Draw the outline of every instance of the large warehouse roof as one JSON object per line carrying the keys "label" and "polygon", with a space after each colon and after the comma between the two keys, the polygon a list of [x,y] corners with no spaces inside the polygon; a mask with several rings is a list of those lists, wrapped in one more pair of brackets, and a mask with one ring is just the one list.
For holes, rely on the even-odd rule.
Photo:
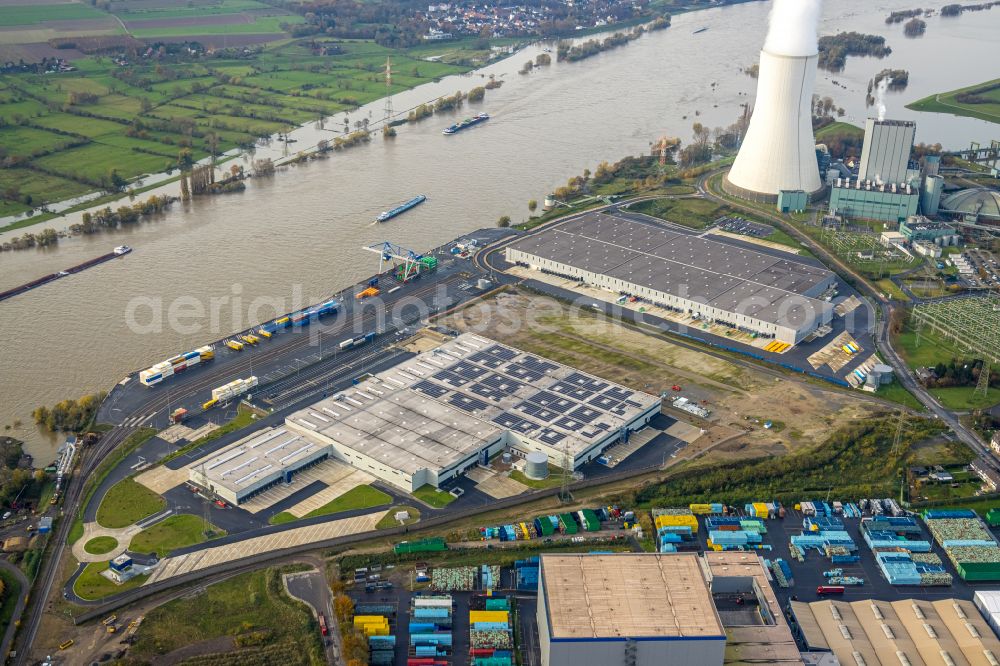
{"label": "large warehouse roof", "polygon": [[306,457],[315,453],[322,447],[282,428],[268,428],[241,439],[217,452],[214,456],[192,467],[199,472],[203,472],[207,481],[238,494],[260,480],[275,473],[294,466]]}
{"label": "large warehouse roof", "polygon": [[943,599],[932,601],[905,599],[894,601],[861,600],[853,602],[823,601],[810,603],[791,601],[792,610],[807,645],[811,650],[828,650],[834,653],[842,663],[859,663],[856,654],[869,666],[897,666],[901,663],[922,664],[957,663],[987,665],[1000,658],[1000,642],[974,604],[967,600]]}
{"label": "large warehouse roof", "polygon": [[724,637],[725,632],[696,553],[660,554],[623,554],[608,555],[584,554],[542,555],[540,573],[543,585],[552,639]]}
{"label": "large warehouse roof", "polygon": [[475,335],[467,333],[378,374],[343,392],[290,415],[286,421],[298,430],[306,428],[409,474],[421,469],[447,469],[480,449],[484,442],[507,430],[577,456],[660,402],[658,397],[638,392]]}
{"label": "large warehouse roof", "polygon": [[[832,278],[830,271],[790,257],[783,258],[724,241],[692,235],[619,215],[593,213],[545,232],[529,236],[514,244],[513,248],[532,255],[682,298],[701,302],[713,307],[777,324],[795,327],[807,322],[829,305],[804,294]],[[810,305],[813,313],[804,311]]]}

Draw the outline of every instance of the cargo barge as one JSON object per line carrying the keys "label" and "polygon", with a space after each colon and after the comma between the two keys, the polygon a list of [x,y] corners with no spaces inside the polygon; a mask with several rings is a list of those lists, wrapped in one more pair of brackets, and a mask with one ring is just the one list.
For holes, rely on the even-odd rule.
{"label": "cargo barge", "polygon": [[442,133],[446,135],[454,134],[462,130],[485,121],[491,118],[486,112],[475,115],[474,117],[465,119],[444,129]]}
{"label": "cargo barge", "polygon": [[382,212],[375,220],[380,223],[387,221],[409,210],[422,203],[426,200],[426,196],[421,194],[406,202],[388,211]]}
{"label": "cargo barge", "polygon": [[123,255],[130,253],[133,249],[128,246],[124,245],[117,247],[111,252],[58,272],[50,274],[8,290],[0,292],[0,301],[2,301],[61,278],[74,274]]}

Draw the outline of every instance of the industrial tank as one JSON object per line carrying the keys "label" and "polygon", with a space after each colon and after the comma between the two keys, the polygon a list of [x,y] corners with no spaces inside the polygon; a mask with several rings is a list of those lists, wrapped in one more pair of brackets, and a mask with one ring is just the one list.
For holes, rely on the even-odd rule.
{"label": "industrial tank", "polygon": [[548,463],[547,454],[540,452],[529,452],[526,458],[525,470],[524,472],[526,477],[533,480],[541,480],[547,478],[548,474]]}

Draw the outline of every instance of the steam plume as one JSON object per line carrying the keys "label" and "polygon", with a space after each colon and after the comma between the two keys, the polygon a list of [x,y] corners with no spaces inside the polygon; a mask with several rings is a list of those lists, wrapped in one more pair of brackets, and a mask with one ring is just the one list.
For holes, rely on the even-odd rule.
{"label": "steam plume", "polygon": [[763,50],[776,55],[797,56],[809,56],[818,53],[817,27],[822,8],[822,0],[773,0],[769,18],[769,29]]}
{"label": "steam plume", "polygon": [[889,86],[892,82],[892,78],[887,76],[881,79],[878,84],[875,97],[876,98],[877,114],[878,120],[881,121],[885,120],[886,111],[885,96]]}

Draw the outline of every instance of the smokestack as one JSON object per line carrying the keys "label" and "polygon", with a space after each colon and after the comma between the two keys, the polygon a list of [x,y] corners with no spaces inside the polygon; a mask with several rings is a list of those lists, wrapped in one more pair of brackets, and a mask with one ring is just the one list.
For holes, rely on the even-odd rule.
{"label": "smokestack", "polygon": [[773,0],[769,29],[760,60],[756,101],[745,138],[724,184],[727,190],[739,197],[760,201],[775,201],[781,190],[801,190],[811,194],[821,189],[811,121],[813,89],[817,65],[817,28],[821,7],[821,0]]}

